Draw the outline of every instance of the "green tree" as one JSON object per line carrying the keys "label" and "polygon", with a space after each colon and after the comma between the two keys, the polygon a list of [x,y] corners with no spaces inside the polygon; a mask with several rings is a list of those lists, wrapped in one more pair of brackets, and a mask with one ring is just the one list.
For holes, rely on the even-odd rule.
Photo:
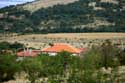
{"label": "green tree", "polygon": [[36,79],[38,79],[41,71],[43,68],[42,64],[39,58],[40,57],[28,57],[30,58],[25,58],[22,62],[22,68],[28,75],[28,79],[32,82],[30,83],[35,83]]}
{"label": "green tree", "polygon": [[20,72],[21,68],[20,69],[20,64],[16,61],[16,57],[13,55],[0,55],[0,65],[1,63],[0,68],[0,82],[5,81],[11,80],[15,78],[14,77],[15,73]]}
{"label": "green tree", "polygon": [[84,68],[85,70],[90,69],[95,69],[93,70],[98,69],[102,67],[101,62],[102,62],[101,59],[101,57],[102,59],[101,54],[97,48],[98,47],[94,47],[89,51],[87,51],[89,52],[85,54],[83,60]]}
{"label": "green tree", "polygon": [[125,51],[123,50],[121,50],[117,55],[119,62],[120,60],[120,65],[125,65]]}
{"label": "green tree", "polygon": [[23,44],[16,42],[14,43],[9,45],[10,48],[16,50],[20,48],[23,48],[25,46]]}
{"label": "green tree", "polygon": [[102,61],[102,65],[107,69],[109,67],[116,67],[120,64],[119,63],[117,56],[116,56],[119,51],[119,49],[112,44],[109,40],[107,40],[101,45],[100,50],[101,48]]}
{"label": "green tree", "polygon": [[5,50],[9,49],[9,45],[11,45],[7,42],[0,42],[0,50]]}

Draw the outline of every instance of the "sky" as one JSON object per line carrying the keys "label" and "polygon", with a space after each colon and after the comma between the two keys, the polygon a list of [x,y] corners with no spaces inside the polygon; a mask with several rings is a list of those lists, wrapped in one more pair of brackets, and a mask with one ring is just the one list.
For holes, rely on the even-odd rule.
{"label": "sky", "polygon": [[5,7],[11,5],[21,4],[24,3],[33,1],[35,0],[0,0],[0,8]]}

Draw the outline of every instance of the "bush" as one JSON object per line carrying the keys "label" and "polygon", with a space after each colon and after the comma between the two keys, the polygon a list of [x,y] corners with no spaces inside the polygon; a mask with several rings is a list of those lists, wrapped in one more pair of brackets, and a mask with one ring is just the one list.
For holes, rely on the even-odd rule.
{"label": "bush", "polygon": [[119,66],[119,61],[117,56],[116,56],[120,50],[119,51],[118,47],[114,46],[109,40],[107,40],[101,45],[100,50],[102,57],[102,65],[107,69],[109,67],[115,67]]}
{"label": "bush", "polygon": [[40,57],[33,57],[35,58],[30,57],[32,58],[28,57],[30,58],[26,58],[21,62],[22,68],[23,70],[21,71],[25,71],[28,75],[28,79],[32,82],[30,83],[35,83],[35,80],[38,79],[41,71],[44,67],[43,67],[40,59],[38,58]]}
{"label": "bush", "polygon": [[3,50],[16,50],[20,48],[23,48],[25,46],[22,44],[17,42],[13,43],[5,42],[0,42],[0,51]]}
{"label": "bush", "polygon": [[5,81],[6,81],[14,79],[14,77],[15,73],[20,72],[20,68],[21,70],[20,65],[20,64],[16,62],[16,57],[12,55],[0,55],[0,82]]}
{"label": "bush", "polygon": [[9,45],[11,45],[7,42],[0,42],[0,52],[1,50],[5,50],[9,49]]}

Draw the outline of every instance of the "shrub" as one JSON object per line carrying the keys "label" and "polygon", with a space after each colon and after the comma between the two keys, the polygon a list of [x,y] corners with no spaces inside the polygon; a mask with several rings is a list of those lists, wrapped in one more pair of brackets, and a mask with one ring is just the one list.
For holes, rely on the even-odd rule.
{"label": "shrub", "polygon": [[0,82],[9,80],[14,79],[14,77],[15,73],[20,72],[20,68],[21,70],[20,65],[20,64],[16,62],[16,57],[12,55],[0,55]]}
{"label": "shrub", "polygon": [[22,65],[23,72],[24,70],[28,75],[28,79],[32,82],[30,83],[35,83],[35,80],[38,79],[41,71],[43,69],[42,64],[39,58],[40,57],[33,57],[35,58],[30,57],[32,58],[28,57],[30,58],[26,58],[22,61],[21,65]]}

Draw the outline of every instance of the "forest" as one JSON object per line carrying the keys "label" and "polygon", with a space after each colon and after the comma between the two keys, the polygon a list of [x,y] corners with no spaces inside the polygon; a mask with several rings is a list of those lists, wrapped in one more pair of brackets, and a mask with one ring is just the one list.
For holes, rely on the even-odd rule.
{"label": "forest", "polygon": [[[50,33],[71,32],[69,33],[74,32],[97,32],[125,32],[125,11],[120,3],[121,3],[120,0],[118,4],[102,2],[99,1],[101,0],[79,0],[79,1],[65,5],[56,5],[52,7],[44,8],[42,8],[36,11],[31,13],[31,12],[22,8],[17,6],[13,6],[7,7],[0,9],[0,32],[7,32],[26,33]],[[96,2],[95,7],[88,5],[91,4]],[[99,8],[103,8],[99,10],[97,10],[93,9],[96,7]],[[107,22],[105,24],[99,25],[97,25],[103,22]],[[95,21],[99,21],[99,23],[97,22]]]}

